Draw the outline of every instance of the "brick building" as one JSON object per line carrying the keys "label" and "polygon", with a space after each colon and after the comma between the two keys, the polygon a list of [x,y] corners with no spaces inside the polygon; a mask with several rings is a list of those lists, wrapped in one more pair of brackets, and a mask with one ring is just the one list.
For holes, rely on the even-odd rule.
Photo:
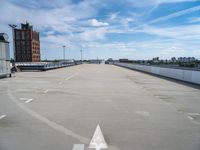
{"label": "brick building", "polygon": [[21,24],[21,29],[14,29],[14,39],[15,51],[14,53],[15,57],[15,61],[18,62],[36,62],[40,61],[40,44],[39,33],[35,31],[33,31],[33,27],[28,24],[30,23],[24,23],[26,24]]}

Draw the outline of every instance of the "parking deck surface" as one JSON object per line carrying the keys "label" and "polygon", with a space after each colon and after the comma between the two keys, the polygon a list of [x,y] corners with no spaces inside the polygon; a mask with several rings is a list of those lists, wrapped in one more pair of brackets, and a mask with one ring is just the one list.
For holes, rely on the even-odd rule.
{"label": "parking deck surface", "polygon": [[16,77],[1,79],[0,82],[0,150],[72,150],[74,144],[85,144],[85,150],[88,150],[88,145],[92,137],[97,124],[99,124],[105,137],[109,150],[200,150],[200,89],[192,87],[139,72],[111,65],[84,64],[76,66],[43,72],[21,72],[16,74]]}

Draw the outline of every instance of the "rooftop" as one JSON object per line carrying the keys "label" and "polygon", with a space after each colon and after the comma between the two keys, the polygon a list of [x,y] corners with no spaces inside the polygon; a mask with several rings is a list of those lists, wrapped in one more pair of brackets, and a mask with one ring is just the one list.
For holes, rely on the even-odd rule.
{"label": "rooftop", "polygon": [[199,88],[180,82],[160,78],[139,72],[111,65],[84,64],[72,67],[53,70],[46,72],[23,72],[17,73],[15,78],[0,80],[0,87],[1,91],[0,98],[0,116],[5,117],[0,120],[1,135],[0,133],[1,145],[4,149],[19,150],[27,150],[27,148],[31,150],[72,150],[73,145],[78,143],[85,144],[85,150],[89,150],[88,145],[98,123],[100,125],[106,141],[108,145],[108,150],[127,150],[134,149],[153,150],[159,149],[166,150],[197,150],[195,147],[199,148],[200,114],[200,103],[199,99],[200,95]]}

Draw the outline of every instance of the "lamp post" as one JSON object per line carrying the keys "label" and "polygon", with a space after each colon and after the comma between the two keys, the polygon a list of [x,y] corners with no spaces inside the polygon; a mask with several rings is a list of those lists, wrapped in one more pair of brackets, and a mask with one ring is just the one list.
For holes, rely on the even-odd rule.
{"label": "lamp post", "polygon": [[66,46],[64,44],[63,47],[63,57],[65,63],[65,50]]}
{"label": "lamp post", "polygon": [[82,62],[82,51],[83,53],[82,46],[80,51],[81,53],[81,64]]}
{"label": "lamp post", "polygon": [[13,41],[13,49],[14,59],[16,62],[16,57],[15,44],[15,38],[14,29],[18,26],[13,24],[9,24],[8,24],[10,28],[11,26],[12,31]]}

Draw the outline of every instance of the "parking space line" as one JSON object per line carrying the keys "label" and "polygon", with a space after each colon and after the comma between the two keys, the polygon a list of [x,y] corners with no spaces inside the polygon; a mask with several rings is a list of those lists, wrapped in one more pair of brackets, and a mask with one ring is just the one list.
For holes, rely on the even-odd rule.
{"label": "parking space line", "polygon": [[6,115],[1,115],[0,118],[0,120],[6,117]]}
{"label": "parking space line", "polygon": [[[63,80],[67,81],[78,75],[83,71],[85,70],[83,69],[82,68],[79,72],[75,73],[68,77]],[[59,82],[59,86],[60,85],[64,82]]]}
{"label": "parking space line", "polygon": [[72,150],[84,150],[84,144],[75,144],[74,143],[73,148]]}
{"label": "parking space line", "polygon": [[73,74],[70,76],[64,79],[67,80],[65,81],[69,80],[74,77],[80,74],[83,70],[83,69],[77,73]]}
{"label": "parking space line", "polygon": [[24,101],[28,99],[29,98],[18,98],[22,101]]}
{"label": "parking space line", "polygon": [[33,101],[33,99],[29,99],[25,101],[25,103],[29,103]]}
{"label": "parking space line", "polygon": [[21,101],[25,101],[25,103],[29,103],[33,101],[33,99],[29,98],[20,98]]}
{"label": "parking space line", "polygon": [[74,74],[64,79],[66,80],[66,81],[71,79],[72,78],[77,75],[77,74],[78,73]]}
{"label": "parking space line", "polygon": [[89,143],[89,139],[80,135],[75,133],[69,129],[68,129],[61,125],[56,123],[56,122],[50,120],[43,116],[39,114],[33,110],[27,107],[22,103],[21,103],[14,97],[9,89],[9,86],[8,88],[8,95],[13,102],[20,107],[20,108],[33,117],[39,120],[47,125],[52,128],[60,132],[65,134],[65,135],[73,137],[77,139],[81,142],[85,144],[88,144]]}
{"label": "parking space line", "polygon": [[[11,101],[15,103],[15,104],[25,112],[34,118],[40,121],[45,124],[49,127],[57,131],[66,135],[74,138],[80,141],[81,143],[86,144],[88,145],[90,141],[91,140],[86,137],[82,135],[80,135],[77,133],[67,128],[67,127],[57,123],[52,120],[50,120],[44,116],[40,114],[32,109],[28,107],[23,103],[20,103],[18,99],[18,98],[15,97],[10,89],[10,85],[8,85],[7,93]],[[119,148],[115,146],[110,145],[109,148],[110,148],[114,150],[119,150]],[[23,97],[22,99],[24,99]]]}
{"label": "parking space line", "polygon": [[45,94],[48,93],[49,90],[45,90],[44,92]]}

